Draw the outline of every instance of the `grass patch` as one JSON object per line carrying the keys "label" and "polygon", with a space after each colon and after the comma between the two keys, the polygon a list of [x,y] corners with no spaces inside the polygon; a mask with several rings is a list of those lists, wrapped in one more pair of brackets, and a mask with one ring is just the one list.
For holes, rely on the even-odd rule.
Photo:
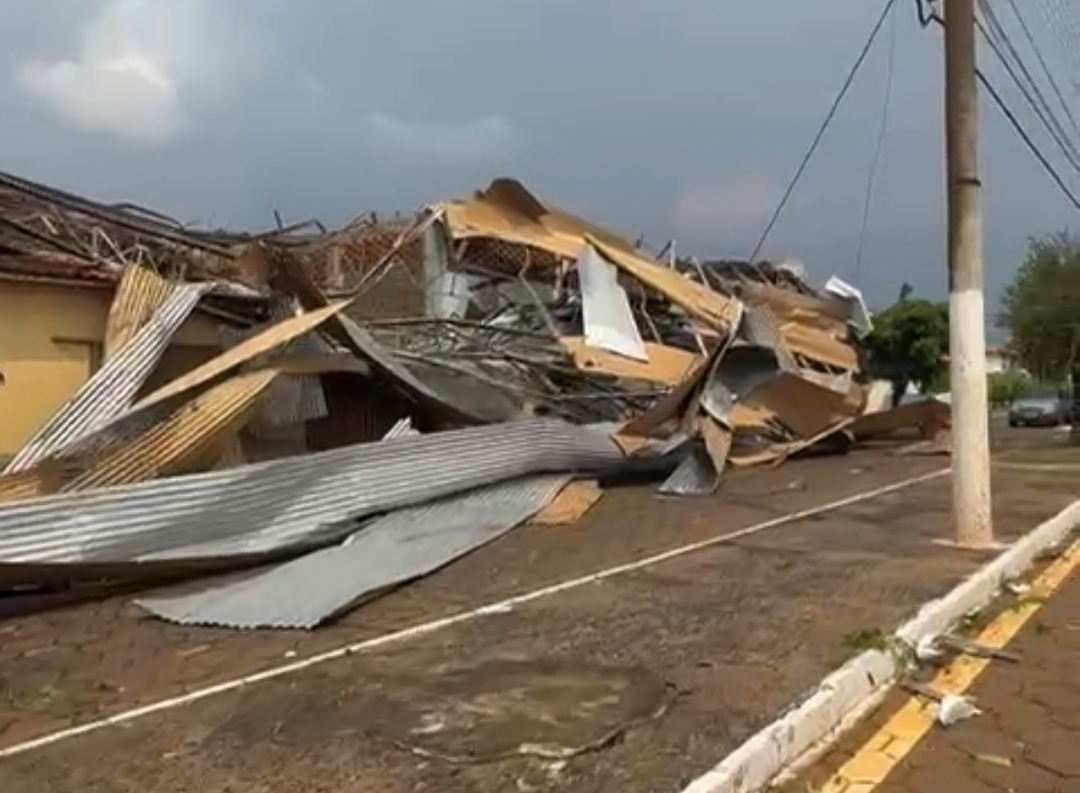
{"label": "grass patch", "polygon": [[0,704],[16,710],[45,711],[61,696],[61,692],[55,685],[45,684],[33,689],[20,690],[7,681],[0,680]]}
{"label": "grass patch", "polygon": [[844,647],[849,650],[858,653],[870,650],[887,651],[890,647],[890,639],[881,629],[860,629],[844,636],[842,642]]}

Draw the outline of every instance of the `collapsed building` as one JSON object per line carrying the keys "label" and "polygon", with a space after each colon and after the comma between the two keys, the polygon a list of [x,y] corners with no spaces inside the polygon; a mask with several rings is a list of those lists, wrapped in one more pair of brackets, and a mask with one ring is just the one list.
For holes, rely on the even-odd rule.
{"label": "collapsed building", "polygon": [[[0,284],[94,284],[102,310],[96,356],[84,379],[12,454],[0,479],[0,587],[30,601],[63,593],[105,592],[281,561],[259,575],[176,596],[149,596],[138,602],[151,613],[175,623],[311,628],[367,598],[436,568],[567,500],[581,505],[558,519],[572,521],[602,493],[580,481],[640,467],[655,471],[661,493],[687,495],[716,493],[728,468],[770,464],[813,451],[844,451],[855,443],[912,427],[937,450],[948,440],[948,408],[931,402],[888,411],[889,388],[866,376],[860,339],[870,326],[859,292],[836,278],[815,291],[793,266],[659,259],[636,244],[536,198],[515,180],[499,179],[469,198],[433,204],[411,217],[363,217],[334,232],[309,222],[260,234],[195,231],[131,205],[109,206],[0,174]],[[34,374],[15,365],[0,394],[11,411],[28,398],[20,381]],[[195,325],[203,329],[198,353],[178,354],[177,339]],[[298,580],[333,582],[297,599]],[[205,341],[207,322],[216,329],[219,345]],[[20,343],[5,329],[8,358]]]}

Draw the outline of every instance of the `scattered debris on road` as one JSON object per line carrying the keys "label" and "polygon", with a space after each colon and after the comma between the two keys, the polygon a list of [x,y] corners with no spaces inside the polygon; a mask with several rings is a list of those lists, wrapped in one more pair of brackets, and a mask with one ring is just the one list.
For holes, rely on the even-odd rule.
{"label": "scattered debris on road", "polygon": [[[368,599],[437,568],[522,524],[571,525],[623,478],[649,477],[663,494],[713,494],[728,468],[777,465],[796,455],[844,452],[855,445],[916,429],[926,452],[948,449],[949,406],[932,400],[891,408],[891,387],[867,376],[861,342],[872,321],[857,289],[834,277],[818,292],[792,267],[762,263],[661,261],[637,244],[538,199],[516,180],[499,179],[470,198],[431,204],[409,218],[365,216],[333,232],[312,221],[259,234],[194,231],[138,206],[101,204],[0,173],[0,289],[44,289],[77,282],[113,295],[99,342],[100,360],[83,384],[12,456],[0,479],[0,588],[18,599],[162,585],[277,561],[253,578],[219,580],[200,590],[151,595],[138,601],[149,612],[172,622],[240,627],[314,627]],[[161,376],[180,329],[195,316],[212,318],[221,332],[219,351]],[[6,374],[4,398],[13,401],[17,385]]]}

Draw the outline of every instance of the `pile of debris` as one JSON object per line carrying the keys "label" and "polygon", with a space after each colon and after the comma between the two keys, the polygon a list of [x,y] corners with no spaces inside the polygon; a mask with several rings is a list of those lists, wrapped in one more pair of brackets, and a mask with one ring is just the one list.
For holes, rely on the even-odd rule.
{"label": "pile of debris", "polygon": [[[75,267],[117,280],[98,370],[12,460],[0,477],[0,588],[24,600],[63,599],[286,560],[266,573],[188,593],[139,601],[151,613],[179,623],[311,628],[363,600],[436,568],[531,519],[573,521],[601,495],[589,480],[641,467],[661,472],[661,493],[700,494],[717,491],[725,468],[777,463],[808,450],[836,449],[912,426],[939,445],[948,434],[948,409],[933,402],[886,411],[891,389],[865,377],[859,340],[870,326],[859,292],[835,278],[818,294],[790,267],[660,260],[588,221],[542,203],[516,181],[501,179],[469,199],[431,205],[409,219],[363,218],[334,233],[310,223],[261,235],[194,232],[139,209],[102,205],[0,174],[0,259],[6,267]],[[223,353],[146,394],[145,386],[179,328],[197,310],[221,321]]]}

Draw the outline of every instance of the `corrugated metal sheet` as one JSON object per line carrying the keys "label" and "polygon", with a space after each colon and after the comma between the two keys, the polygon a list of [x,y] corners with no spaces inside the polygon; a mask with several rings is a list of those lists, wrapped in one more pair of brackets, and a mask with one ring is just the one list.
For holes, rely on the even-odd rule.
{"label": "corrugated metal sheet", "polygon": [[234,436],[250,414],[260,396],[266,392],[279,374],[275,369],[268,369],[243,374],[222,383],[199,395],[132,443],[117,448],[95,463],[93,467],[62,489],[69,492],[117,486],[192,471],[217,447],[224,453],[223,441]]}
{"label": "corrugated metal sheet", "polygon": [[181,285],[168,298],[149,322],[138,331],[129,343],[108,360],[46,424],[10,462],[4,473],[18,472],[28,468],[40,460],[53,454],[124,413],[130,406],[139,389],[158,363],[173,336],[194,309],[201,298],[212,286],[207,283]]}
{"label": "corrugated metal sheet", "polygon": [[[468,402],[434,388],[419,378],[399,361],[382,345],[357,323],[346,315],[337,315],[328,326],[328,334],[360,358],[371,363],[374,374],[383,376],[395,391],[419,406],[430,408],[433,412],[462,424],[484,424],[486,419],[475,414]],[[305,308],[312,312],[327,304],[327,299],[319,289],[299,260],[280,249],[266,252],[274,255],[279,275],[284,279]],[[423,222],[434,222],[432,216]]]}
{"label": "corrugated metal sheet", "polygon": [[658,492],[664,495],[707,495],[716,491],[720,483],[720,476],[703,446],[694,443],[688,450],[682,461],[660,487]]}
{"label": "corrugated metal sheet", "polygon": [[192,394],[263,354],[313,329],[343,309],[347,302],[340,302],[316,311],[309,312],[273,326],[257,336],[247,340],[149,395],[130,410],[87,434],[63,450],[63,456],[94,456],[109,452],[111,448],[134,441],[190,399]]}
{"label": "corrugated metal sheet", "polygon": [[145,325],[164,303],[174,288],[174,284],[145,267],[132,265],[125,268],[108,314],[103,350],[103,359],[107,361],[130,341],[141,327]]}
{"label": "corrugated metal sheet", "polygon": [[[284,375],[276,379],[259,401],[247,430],[256,438],[274,437],[277,430],[283,427],[295,427],[327,415],[328,409],[326,398],[318,375]],[[226,346],[231,348],[281,322],[286,321],[297,315],[297,303],[292,297],[276,299],[270,306],[270,322],[251,328],[244,329],[222,328]],[[271,362],[286,356],[315,356],[328,354],[334,349],[315,332],[310,332],[258,357],[260,362]]]}
{"label": "corrugated metal sheet", "polygon": [[43,475],[37,468],[26,471],[0,475],[0,502],[30,498],[52,492],[58,488],[50,488]]}
{"label": "corrugated metal sheet", "polygon": [[524,478],[486,487],[418,506],[399,510],[374,520],[336,546],[317,551],[251,578],[214,587],[198,593],[167,597],[149,597],[137,601],[141,607],[161,618],[186,625],[212,625],[236,628],[311,628],[390,587],[427,574],[512,530],[545,507],[571,478],[564,474]]}
{"label": "corrugated metal sheet", "polygon": [[858,330],[860,336],[865,336],[873,330],[872,318],[861,290],[834,275],[827,280],[822,292],[836,296],[848,302],[851,309],[849,322]]}
{"label": "corrugated metal sheet", "polygon": [[368,380],[331,373],[320,378],[329,408],[328,416],[305,423],[306,446],[313,451],[327,450],[349,445],[380,440],[397,421],[407,415],[413,406],[391,390],[375,386]]}
{"label": "corrugated metal sheet", "polygon": [[409,393],[413,394],[422,402],[436,406],[442,411],[471,423],[479,423],[485,420],[476,414],[469,405],[456,398],[455,394],[445,393],[435,389],[420,379],[358,324],[346,316],[341,316],[340,322],[354,349],[363,357],[391,377]]}
{"label": "corrugated metal sheet", "polygon": [[[290,376],[290,380],[296,383],[297,393],[295,400],[295,410],[289,419],[297,424],[325,417],[328,413],[328,403],[319,377],[315,375],[302,375],[300,376]],[[293,353],[316,356],[330,353],[335,349],[316,333],[311,333],[299,338],[293,346]]]}
{"label": "corrugated metal sheet", "polygon": [[92,564],[124,565],[111,574],[132,577],[153,574],[152,562],[170,562],[173,566],[235,555],[256,555],[302,545],[332,542],[350,532],[343,521],[426,502],[474,488],[532,474],[575,471],[599,472],[623,463],[623,455],[607,433],[551,420],[530,420],[378,442],[207,473],[86,492],[61,494],[0,505],[0,580],[63,580],[100,574]]}
{"label": "corrugated metal sheet", "polygon": [[411,417],[404,417],[396,422],[384,436],[382,440],[390,440],[395,438],[406,437],[420,434],[412,425]]}
{"label": "corrugated metal sheet", "polygon": [[187,392],[239,367],[274,349],[279,347],[316,328],[343,310],[350,301],[341,301],[285,320],[246,340],[200,367],[177,379],[144,399],[136,408],[148,406],[170,398],[174,395]]}
{"label": "corrugated metal sheet", "polygon": [[626,292],[618,280],[618,273],[615,266],[606,261],[590,246],[584,246],[576,262],[581,294],[585,342],[589,345],[640,361],[649,361],[644,342],[636,325]]}
{"label": "corrugated metal sheet", "polygon": [[766,347],[773,351],[781,370],[795,372],[799,369],[794,357],[783,337],[778,320],[770,307],[766,304],[745,306],[741,330],[751,344]]}
{"label": "corrugated metal sheet", "polygon": [[732,346],[718,362],[715,368],[705,381],[700,400],[702,407],[715,419],[726,426],[731,426],[731,412],[737,402],[760,385],[776,376],[779,371],[776,358],[772,350],[767,347],[739,343]]}
{"label": "corrugated metal sheet", "polygon": [[142,434],[125,444],[112,447],[91,460],[92,468],[76,476],[61,488],[42,489],[42,492],[75,491],[147,481],[155,478],[212,469],[230,449],[226,449],[242,428],[250,426],[251,416],[276,383],[289,376],[290,367],[298,363],[317,375],[321,365],[327,371],[335,371],[341,360],[333,355],[309,360],[282,360],[271,366],[240,374],[205,391],[153,424]]}

